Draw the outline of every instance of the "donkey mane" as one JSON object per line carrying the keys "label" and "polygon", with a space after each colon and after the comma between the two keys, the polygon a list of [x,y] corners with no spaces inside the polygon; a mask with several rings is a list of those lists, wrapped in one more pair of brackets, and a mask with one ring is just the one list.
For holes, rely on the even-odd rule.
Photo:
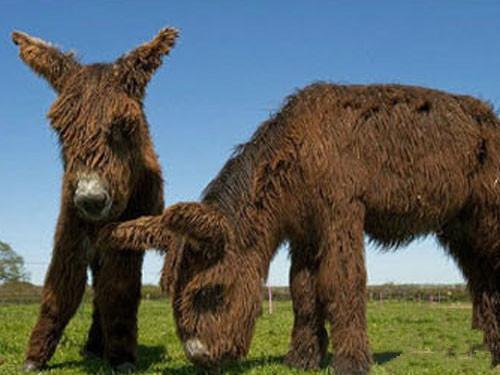
{"label": "donkey mane", "polygon": [[278,115],[274,115],[272,118],[264,122],[248,142],[235,146],[234,151],[219,173],[206,187],[202,193],[201,197],[203,202],[216,204],[226,213],[234,212],[243,204],[247,204],[252,197],[249,187],[254,185],[253,180],[259,164],[272,160],[274,151],[285,133],[284,124],[278,121]]}

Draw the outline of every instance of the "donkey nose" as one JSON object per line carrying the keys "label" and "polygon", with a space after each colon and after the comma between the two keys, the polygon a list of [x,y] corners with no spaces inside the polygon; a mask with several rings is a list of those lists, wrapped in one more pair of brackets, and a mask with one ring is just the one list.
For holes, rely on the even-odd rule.
{"label": "donkey nose", "polygon": [[189,358],[192,360],[196,361],[205,360],[208,356],[208,351],[206,347],[200,340],[196,338],[192,338],[192,339],[187,340],[184,344],[185,349]]}
{"label": "donkey nose", "polygon": [[86,219],[97,220],[104,218],[108,213],[111,203],[109,195],[100,179],[93,175],[80,178],[78,182],[76,190],[74,194],[74,201],[75,205]]}
{"label": "donkey nose", "polygon": [[75,203],[78,208],[84,212],[89,214],[92,216],[99,216],[103,212],[106,207],[108,202],[108,196],[104,193],[96,193],[98,194],[77,195],[75,198]]}

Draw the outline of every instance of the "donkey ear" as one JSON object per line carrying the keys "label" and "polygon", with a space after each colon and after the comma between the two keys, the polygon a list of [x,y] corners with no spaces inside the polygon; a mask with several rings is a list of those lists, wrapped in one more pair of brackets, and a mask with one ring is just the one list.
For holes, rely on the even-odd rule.
{"label": "donkey ear", "polygon": [[145,89],[147,84],[156,70],[162,63],[162,57],[168,54],[173,47],[178,36],[178,31],[174,28],[164,28],[150,41],[140,46],[117,60],[114,65],[116,75],[119,79],[127,92],[131,95],[141,99],[144,95]]}
{"label": "donkey ear", "polygon": [[172,231],[188,237],[191,242],[196,242],[209,243],[215,247],[219,248],[223,248],[225,243],[229,242],[232,233],[228,224],[226,217],[216,209],[205,204],[194,202],[188,202],[186,203],[178,203],[166,209],[163,215],[164,224]]}
{"label": "donkey ear", "polygon": [[56,91],[60,91],[64,85],[65,80],[69,72],[78,68],[79,64],[76,60],[73,53],[63,53],[55,47],[48,43],[38,38],[32,37],[27,34],[22,32],[14,31],[12,34],[12,39],[15,44],[19,46],[19,54],[22,60],[38,74],[44,77],[52,86]]}

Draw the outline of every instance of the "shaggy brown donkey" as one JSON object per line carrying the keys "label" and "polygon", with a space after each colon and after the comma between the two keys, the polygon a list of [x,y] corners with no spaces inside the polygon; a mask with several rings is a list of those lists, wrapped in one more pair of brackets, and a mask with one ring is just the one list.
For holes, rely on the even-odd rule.
{"label": "shaggy brown donkey", "polygon": [[136,359],[137,333],[136,317],[140,296],[142,255],[131,252],[98,255],[93,249],[93,233],[106,222],[132,219],[147,214],[159,214],[163,209],[163,184],[160,167],[151,141],[142,102],[147,83],[175,42],[177,31],[166,27],[151,42],[144,44],[110,64],[81,65],[71,53],[63,53],[46,42],[19,32],[12,33],[13,42],[19,46],[21,59],[52,85],[59,95],[47,115],[59,137],[62,150],[64,168],[61,208],[56,230],[53,254],[43,289],[43,298],[38,321],[32,332],[26,355],[25,370],[38,370],[51,358],[65,327],[79,305],[86,285],[87,266],[91,268],[95,293],[93,318],[85,349],[85,353],[106,357],[112,365],[121,368],[131,368]]}
{"label": "shaggy brown donkey", "polygon": [[191,360],[204,367],[216,367],[247,352],[261,301],[260,279],[267,277],[269,264],[279,244],[286,240],[290,242],[291,262],[290,282],[295,318],[290,349],[284,361],[292,367],[317,368],[325,356],[328,339],[324,321],[330,322],[334,355],[333,366],[337,374],[367,374],[371,359],[366,327],[366,276],[364,254],[364,232],[384,247],[393,248],[422,235],[436,234],[461,267],[480,312],[482,328],[495,366],[500,360],[500,122],[489,106],[478,100],[423,88],[394,85],[350,86],[314,84],[291,96],[279,112],[260,127],[249,142],[241,146],[205,190],[201,203],[179,203],[169,208],[160,216],[143,218],[109,227],[100,235],[103,245],[141,250],[151,247],[168,249],[164,281],[173,298],[173,307],[179,335]]}

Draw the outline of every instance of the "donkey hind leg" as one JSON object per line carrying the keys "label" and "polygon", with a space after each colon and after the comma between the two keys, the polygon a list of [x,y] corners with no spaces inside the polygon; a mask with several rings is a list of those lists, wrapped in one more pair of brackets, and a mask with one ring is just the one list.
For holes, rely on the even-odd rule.
{"label": "donkey hind leg", "polygon": [[[83,355],[87,357],[103,357],[104,353],[104,340],[101,321],[101,317],[96,297],[94,297],[93,304],[93,309],[91,326],[89,330],[87,340],[84,346],[83,351]],[[99,278],[100,269],[98,257],[95,258],[91,264],[92,282],[94,290],[95,290],[98,283],[97,279]]]}
{"label": "donkey hind leg", "polygon": [[[481,330],[482,319],[480,315],[481,313],[479,306],[480,304],[480,296],[474,294],[474,291],[471,286],[470,280],[474,272],[478,272],[474,268],[473,264],[475,260],[472,247],[468,238],[466,226],[461,218],[456,218],[445,225],[438,234],[438,238],[440,242],[448,251],[455,260],[464,277],[467,282],[467,286],[472,302],[471,329]],[[470,214],[466,215],[469,219]]]}
{"label": "donkey hind leg", "polygon": [[493,367],[500,364],[500,269],[494,263],[499,261],[488,257],[483,257],[478,255],[473,258],[472,263],[476,271],[471,273],[468,283],[474,297],[474,303],[473,308],[478,310],[476,313],[479,318],[479,328],[483,330],[484,334],[484,342],[488,348],[491,354],[492,362]]}
{"label": "donkey hind leg", "polygon": [[469,282],[470,288],[477,304],[478,314],[480,318],[480,326],[484,333],[484,340],[492,356],[492,366],[500,365],[500,239],[500,207],[493,208],[477,210],[472,216],[472,222],[470,226],[469,242],[471,245],[471,258],[472,270]]}
{"label": "donkey hind leg", "polygon": [[475,330],[482,330],[482,318],[480,314],[480,310],[479,306],[480,302],[480,296],[473,296],[472,294],[472,311],[471,328]]}
{"label": "donkey hind leg", "polygon": [[[470,256],[463,259],[459,259],[458,262],[462,271],[463,275],[467,281],[468,285],[468,288],[472,303],[471,325],[471,329],[476,330],[483,330],[482,324],[483,320],[481,314],[482,314],[481,303],[481,296],[474,290],[473,285],[470,281],[473,276],[473,272],[478,272],[473,268],[477,268],[476,259],[470,259]],[[474,252],[470,247],[469,249],[470,255]]]}
{"label": "donkey hind leg", "polygon": [[328,343],[328,335],[324,325],[325,323],[324,312],[317,295],[317,278],[318,264],[316,254],[317,248],[311,248],[306,245],[301,245],[296,243],[292,243],[291,248],[291,259],[290,282],[291,293],[293,302],[294,322],[290,349],[284,360],[286,364],[292,367],[303,369],[318,369],[326,354]]}
{"label": "donkey hind leg", "polygon": [[329,223],[325,223],[320,244],[320,258],[318,290],[321,301],[325,307],[326,318],[331,324],[331,338],[334,352],[333,367],[335,374],[348,375],[361,375],[368,374],[372,360],[367,333],[366,312],[366,301],[367,297],[366,284],[367,280],[364,255],[364,206],[356,201],[347,205],[335,209]]}
{"label": "donkey hind leg", "polygon": [[[484,331],[484,340],[491,353],[493,366],[500,364],[500,267],[500,246],[498,242],[500,226],[500,211],[494,212],[475,212],[468,217],[466,222],[457,230],[452,226],[444,230],[444,241],[449,247],[450,252],[457,260],[468,283],[468,287],[473,298],[474,315],[478,317],[479,328]],[[463,233],[467,233],[467,237],[462,239]]]}
{"label": "donkey hind leg", "polygon": [[479,315],[481,318],[481,328],[484,333],[484,340],[492,356],[492,367],[500,365],[500,269],[492,267],[492,259],[479,259],[479,269],[482,276],[472,281],[472,287],[474,290],[474,295],[479,295],[478,302]]}
{"label": "donkey hind leg", "polygon": [[141,273],[143,254],[128,252],[113,252],[101,254],[101,267],[95,290],[97,306],[101,317],[102,328],[104,335],[104,355],[111,365],[120,370],[128,370],[133,369],[137,356],[137,313],[140,301],[141,285]]}
{"label": "donkey hind leg", "polygon": [[464,277],[468,283],[467,287],[472,301],[471,329],[478,330],[482,330],[482,312],[480,307],[481,303],[481,296],[476,293],[470,280],[474,277],[474,273],[477,272],[477,267],[476,260],[473,254],[473,249],[468,245],[466,240],[462,239],[461,245],[455,244],[454,249],[450,251],[452,255],[454,255],[456,259]]}

